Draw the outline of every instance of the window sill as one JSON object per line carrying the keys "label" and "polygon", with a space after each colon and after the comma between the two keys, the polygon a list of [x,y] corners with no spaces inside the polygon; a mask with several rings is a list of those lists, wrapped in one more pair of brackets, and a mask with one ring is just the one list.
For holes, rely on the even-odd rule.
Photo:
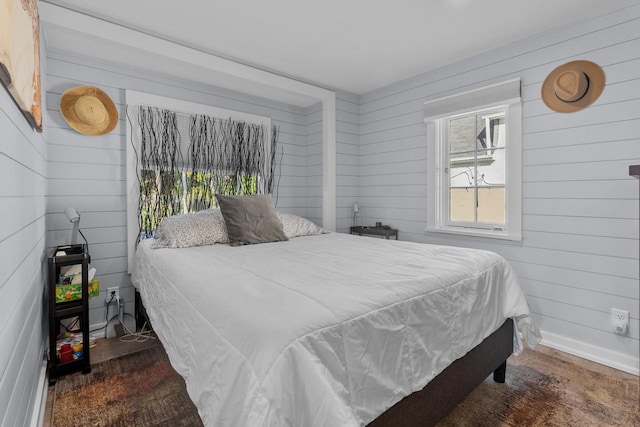
{"label": "window sill", "polygon": [[479,237],[503,240],[516,241],[522,241],[522,234],[510,234],[506,232],[501,232],[490,230],[455,227],[442,227],[438,228],[426,227],[424,231],[432,233],[442,233],[473,237]]}

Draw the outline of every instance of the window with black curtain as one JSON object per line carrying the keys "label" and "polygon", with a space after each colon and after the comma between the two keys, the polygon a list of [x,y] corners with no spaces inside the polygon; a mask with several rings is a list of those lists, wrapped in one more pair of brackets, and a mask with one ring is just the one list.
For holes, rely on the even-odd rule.
{"label": "window with black curtain", "polygon": [[224,119],[203,115],[188,114],[148,106],[128,106],[128,115],[136,113],[140,143],[136,151],[137,171],[139,186],[139,213],[140,239],[152,237],[159,222],[166,217],[182,213],[187,213],[215,207],[215,194],[233,195],[242,194],[264,194],[273,192],[275,157],[278,132],[277,127],[255,124],[230,118]]}

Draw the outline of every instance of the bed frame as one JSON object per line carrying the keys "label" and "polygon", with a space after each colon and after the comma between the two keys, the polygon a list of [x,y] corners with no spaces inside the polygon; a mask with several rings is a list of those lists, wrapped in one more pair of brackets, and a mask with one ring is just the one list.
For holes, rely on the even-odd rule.
{"label": "bed frame", "polygon": [[[422,390],[407,396],[370,423],[366,427],[424,427],[433,426],[446,415],[493,372],[493,380],[499,383],[505,383],[507,359],[513,352],[513,322],[510,318],[502,326],[464,356],[454,362],[427,384]],[[148,318],[138,291],[135,291],[136,329],[140,328]]]}
{"label": "bed frame", "polygon": [[505,383],[506,367],[506,360],[511,354],[513,350],[513,321],[509,318],[501,327],[463,357],[454,362],[427,384],[425,388],[406,397],[370,423],[367,427],[420,427],[433,426],[449,412],[493,372],[494,382]]}

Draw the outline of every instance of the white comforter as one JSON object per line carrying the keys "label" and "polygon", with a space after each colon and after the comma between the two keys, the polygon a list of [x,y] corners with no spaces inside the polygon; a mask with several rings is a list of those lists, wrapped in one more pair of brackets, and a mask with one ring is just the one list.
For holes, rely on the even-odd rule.
{"label": "white comforter", "polygon": [[483,251],[368,238],[333,233],[297,238],[284,242],[236,247],[220,245],[178,249],[150,249],[146,240],[137,249],[133,280],[139,289],[151,321],[168,354],[173,367],[185,378],[188,391],[206,426],[363,426],[407,395],[424,387],[431,379],[497,329],[508,318],[513,318],[531,347],[540,339],[521,289],[508,264],[496,254]]}

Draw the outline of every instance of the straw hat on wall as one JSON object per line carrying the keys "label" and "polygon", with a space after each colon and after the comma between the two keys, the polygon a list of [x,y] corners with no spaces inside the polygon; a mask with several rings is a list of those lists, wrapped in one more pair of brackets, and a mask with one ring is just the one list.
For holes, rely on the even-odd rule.
{"label": "straw hat on wall", "polygon": [[67,90],[62,95],[60,103],[60,109],[63,116],[69,125],[78,132],[87,135],[102,135],[108,133],[113,130],[118,122],[118,112],[113,102],[106,93],[96,87],[88,86],[78,86]]}
{"label": "straw hat on wall", "polygon": [[600,95],[604,89],[605,81],[605,76],[601,67],[591,61],[577,60],[565,64],[558,67],[551,72],[545,80],[542,87],[542,98],[545,104],[551,109],[558,112],[566,113],[578,111],[592,104]]}

